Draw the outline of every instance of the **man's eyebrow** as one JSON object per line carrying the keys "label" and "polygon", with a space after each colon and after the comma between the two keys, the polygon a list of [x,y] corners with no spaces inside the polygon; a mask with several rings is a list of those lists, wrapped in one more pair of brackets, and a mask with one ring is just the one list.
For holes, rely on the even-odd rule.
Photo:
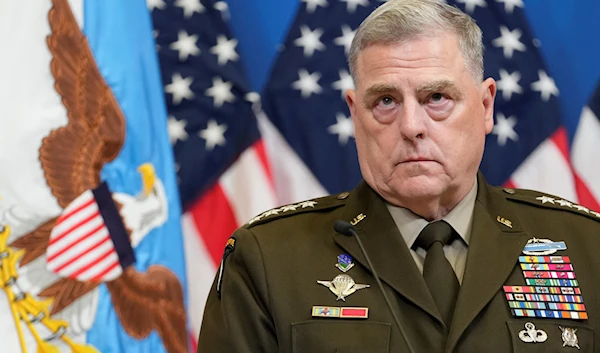
{"label": "man's eyebrow", "polygon": [[420,94],[432,93],[439,92],[448,92],[452,94],[455,98],[460,99],[462,95],[454,82],[450,80],[445,79],[441,80],[435,81],[417,87],[416,92]]}
{"label": "man's eyebrow", "polygon": [[374,84],[366,89],[364,97],[365,105],[370,101],[371,97],[375,97],[386,93],[400,92],[401,91],[399,87],[395,85],[391,84]]}

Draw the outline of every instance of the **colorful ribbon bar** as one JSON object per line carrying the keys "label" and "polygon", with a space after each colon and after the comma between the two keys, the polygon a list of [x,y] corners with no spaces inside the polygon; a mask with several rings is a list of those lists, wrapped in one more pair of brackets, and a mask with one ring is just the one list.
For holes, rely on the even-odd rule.
{"label": "colorful ribbon bar", "polygon": [[560,303],[547,303],[548,307],[548,309],[554,310],[571,311],[586,311],[585,306],[584,304],[561,303]]}
{"label": "colorful ribbon bar", "polygon": [[567,272],[545,271],[523,271],[525,278],[532,278],[555,279],[575,279],[576,277],[575,273],[573,272]]}
{"label": "colorful ribbon bar", "polygon": [[522,263],[571,263],[569,256],[519,256],[519,262]]}
{"label": "colorful ribbon bar", "polygon": [[526,301],[549,302],[572,303],[583,303],[583,300],[581,296],[569,295],[543,294],[532,294],[510,293],[506,293],[505,296],[508,301]]}
{"label": "colorful ribbon bar", "polygon": [[585,320],[589,318],[586,312],[559,311],[548,310],[520,309],[511,309],[512,316],[521,317],[531,317],[552,318],[575,319],[580,319]]}
{"label": "colorful ribbon bar", "polygon": [[578,295],[581,295],[581,291],[580,288],[562,287],[547,287],[525,286],[503,286],[504,293],[527,293],[550,294]]}
{"label": "colorful ribbon bar", "polygon": [[348,319],[353,318],[359,318],[361,319],[368,318],[368,308],[364,307],[339,307],[317,306],[313,306],[312,311],[312,316],[315,317],[340,318]]}
{"label": "colorful ribbon bar", "polygon": [[546,305],[546,303],[540,302],[527,302],[513,301],[509,301],[508,303],[510,308],[515,309],[549,309]]}
{"label": "colorful ribbon bar", "polygon": [[524,270],[539,271],[537,270],[556,271],[573,271],[572,265],[568,264],[556,264],[536,263],[521,263],[521,269]]}
{"label": "colorful ribbon bar", "polygon": [[533,278],[528,278],[526,279],[526,283],[527,285],[536,286],[550,286],[573,287],[577,287],[578,285],[578,281],[576,280],[558,279],[543,279],[539,278],[531,279]]}

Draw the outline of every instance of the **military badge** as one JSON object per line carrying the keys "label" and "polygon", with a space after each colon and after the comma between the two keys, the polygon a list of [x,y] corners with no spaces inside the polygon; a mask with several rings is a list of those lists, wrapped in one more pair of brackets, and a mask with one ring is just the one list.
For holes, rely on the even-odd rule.
{"label": "military badge", "polygon": [[331,281],[318,281],[316,282],[328,288],[337,296],[336,300],[340,300],[345,301],[346,297],[354,293],[358,290],[371,287],[370,285],[364,284],[358,284],[348,275],[344,274],[340,274]]}
{"label": "military badge", "polygon": [[354,265],[353,260],[351,256],[347,254],[340,254],[337,258],[338,262],[335,266],[341,271],[345,273],[349,271],[350,269],[354,267]]}
{"label": "military badge", "polygon": [[580,349],[580,347],[578,344],[578,338],[576,334],[577,330],[577,329],[559,326],[559,328],[562,332],[561,337],[563,341],[563,347],[567,347],[566,346],[575,348]]}
{"label": "military badge", "polygon": [[525,325],[525,329],[519,332],[519,337],[523,342],[528,343],[542,343],[546,341],[548,337],[546,332],[542,330],[537,330],[534,324],[528,321]]}

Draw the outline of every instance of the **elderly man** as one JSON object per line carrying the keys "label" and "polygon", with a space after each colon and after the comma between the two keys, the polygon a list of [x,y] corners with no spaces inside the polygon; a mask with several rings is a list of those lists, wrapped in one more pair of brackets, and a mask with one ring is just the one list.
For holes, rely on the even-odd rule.
{"label": "elderly man", "polygon": [[492,129],[496,82],[490,78],[483,80],[482,33],[472,19],[455,8],[434,0],[390,0],[371,14],[358,29],[348,58],[356,87],[345,95],[353,118],[360,165],[364,180],[353,191],[287,206],[263,213],[238,230],[228,242],[219,273],[209,297],[200,334],[198,353],[279,352],[283,353],[320,352],[476,352],[600,352],[600,342],[594,342],[594,327],[600,327],[600,295],[595,286],[599,282],[600,214],[556,197],[530,191],[490,187],[478,171],[484,148],[485,137]]}

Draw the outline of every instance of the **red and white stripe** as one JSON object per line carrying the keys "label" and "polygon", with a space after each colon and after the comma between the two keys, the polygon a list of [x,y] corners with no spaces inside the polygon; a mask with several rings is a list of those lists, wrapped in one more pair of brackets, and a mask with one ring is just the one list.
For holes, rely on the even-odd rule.
{"label": "red and white stripe", "polygon": [[51,233],[47,250],[47,269],[64,277],[84,281],[108,281],[116,279],[122,272],[117,254],[107,228],[101,215],[92,192],[88,190],[81,195],[70,204],[58,219],[56,224]]}
{"label": "red and white stripe", "polygon": [[[534,150],[512,175],[510,180],[504,186],[538,190],[559,196],[565,199],[573,201],[592,209],[599,209],[598,202],[600,193],[591,191],[593,186],[600,192],[599,178],[590,178],[594,172],[600,176],[600,170],[597,165],[588,161],[593,167],[586,171],[586,176],[582,176],[581,169],[571,163],[571,155],[575,163],[583,158],[576,151],[577,137],[571,154],[565,128],[561,127],[549,138]],[[593,145],[588,144],[587,158],[590,160],[592,149],[588,147]],[[600,126],[596,133],[596,142],[600,137]],[[596,180],[596,185],[591,184],[591,180]]]}

